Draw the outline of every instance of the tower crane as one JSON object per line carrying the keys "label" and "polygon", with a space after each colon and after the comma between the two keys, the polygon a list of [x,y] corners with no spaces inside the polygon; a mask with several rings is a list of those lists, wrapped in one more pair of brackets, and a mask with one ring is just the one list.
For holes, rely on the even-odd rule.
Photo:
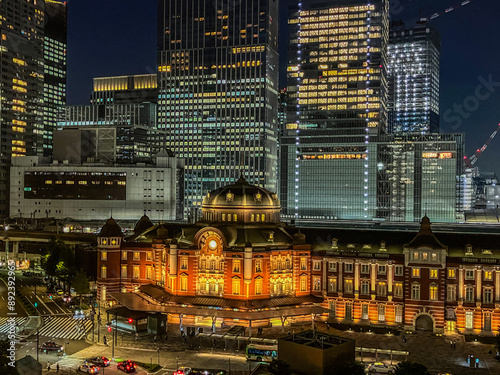
{"label": "tower crane", "polygon": [[466,156],[464,156],[464,161],[467,166],[467,167],[472,168],[472,166],[476,163],[478,159],[485,150],[496,135],[500,129],[500,124],[498,124],[498,126],[495,130],[490,136],[481,148],[478,148],[474,154],[470,158]]}

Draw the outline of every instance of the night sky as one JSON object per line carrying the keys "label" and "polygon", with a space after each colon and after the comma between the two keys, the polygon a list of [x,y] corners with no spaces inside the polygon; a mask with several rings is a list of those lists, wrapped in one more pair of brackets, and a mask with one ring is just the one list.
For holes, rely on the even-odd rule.
{"label": "night sky", "polygon": [[[500,122],[500,23],[498,19],[500,12],[500,2],[488,0],[476,0],[467,5],[435,19],[429,23],[439,31],[442,40],[441,57],[441,88],[440,99],[442,132],[466,132],[466,153],[470,155],[485,142]],[[154,73],[156,65],[156,21],[157,0],[69,0],[68,8],[68,104],[88,104],[91,91],[93,77],[117,75]],[[401,19],[412,26],[420,17],[429,17],[457,4],[460,0],[391,0],[391,20]],[[476,164],[483,171],[494,171],[500,176],[500,133]],[[281,0],[281,23],[280,52],[283,69],[286,62],[286,0]],[[463,106],[461,111],[457,105]]]}

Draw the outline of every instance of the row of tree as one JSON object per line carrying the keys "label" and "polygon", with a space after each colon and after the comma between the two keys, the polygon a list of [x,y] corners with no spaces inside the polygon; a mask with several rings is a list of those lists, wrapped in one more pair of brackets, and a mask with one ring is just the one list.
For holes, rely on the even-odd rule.
{"label": "row of tree", "polygon": [[67,244],[60,240],[53,237],[46,246],[42,250],[41,265],[47,275],[53,279],[55,278],[64,285],[67,293],[69,294],[71,288],[73,288],[80,298],[80,304],[81,302],[81,294],[89,293],[89,281],[85,272],[79,266],[78,260],[75,255],[75,250]]}

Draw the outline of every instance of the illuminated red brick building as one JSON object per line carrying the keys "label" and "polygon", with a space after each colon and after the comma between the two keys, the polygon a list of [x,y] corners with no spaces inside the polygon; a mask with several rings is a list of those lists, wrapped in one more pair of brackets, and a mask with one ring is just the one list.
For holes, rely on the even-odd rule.
{"label": "illuminated red brick building", "polygon": [[125,238],[116,222],[110,218],[99,235],[98,294],[101,300],[115,300],[132,310],[166,314],[171,322],[193,325],[225,323],[243,325],[287,324],[294,321],[314,319],[437,331],[453,330],[490,333],[500,324],[500,261],[498,251],[499,236],[495,233],[441,233],[436,238],[431,229],[429,218],[423,217],[419,233],[375,228],[348,229],[344,228],[317,229],[288,227],[279,222],[280,203],[276,195],[266,190],[249,184],[242,178],[235,183],[207,194],[202,205],[202,220],[195,224],[152,224],[145,215],[137,224],[134,237]]}

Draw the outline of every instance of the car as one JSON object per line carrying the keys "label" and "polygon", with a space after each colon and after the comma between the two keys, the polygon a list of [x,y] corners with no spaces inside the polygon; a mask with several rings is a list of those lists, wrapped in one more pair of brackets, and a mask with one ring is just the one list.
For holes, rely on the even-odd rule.
{"label": "car", "polygon": [[375,362],[377,363],[370,364],[367,368],[369,372],[376,373],[391,374],[395,373],[395,367],[391,365],[386,365],[385,363],[379,362]]}
{"label": "car", "polygon": [[110,365],[110,360],[107,358],[103,356],[96,356],[94,357],[88,358],[86,361],[95,365],[97,365],[101,367],[105,367]]}
{"label": "car", "polygon": [[84,310],[79,307],[76,307],[74,310],[74,314],[73,318],[76,319],[82,319],[86,317]]}
{"label": "car", "polygon": [[65,292],[61,289],[57,289],[56,292],[57,294],[62,296],[64,293]]}
{"label": "car", "polygon": [[63,302],[66,302],[67,303],[71,301],[72,299],[72,297],[66,294],[65,293],[62,297]]}
{"label": "car", "polygon": [[99,367],[92,364],[86,363],[83,364],[78,367],[78,369],[79,371],[84,372],[90,374],[95,374],[99,373],[100,368]]}
{"label": "car", "polygon": [[64,351],[64,347],[61,345],[54,342],[51,342],[50,341],[43,343],[39,348],[39,350],[44,352],[45,353],[52,351],[56,351],[59,352]]}
{"label": "car", "polygon": [[186,367],[182,366],[178,368],[179,369],[172,374],[174,375],[188,375],[192,373],[192,369],[190,367]]}
{"label": "car", "polygon": [[117,369],[118,369],[125,372],[126,373],[130,373],[135,372],[136,367],[137,369],[137,364],[130,360],[126,360],[126,361],[121,362],[117,365]]}

